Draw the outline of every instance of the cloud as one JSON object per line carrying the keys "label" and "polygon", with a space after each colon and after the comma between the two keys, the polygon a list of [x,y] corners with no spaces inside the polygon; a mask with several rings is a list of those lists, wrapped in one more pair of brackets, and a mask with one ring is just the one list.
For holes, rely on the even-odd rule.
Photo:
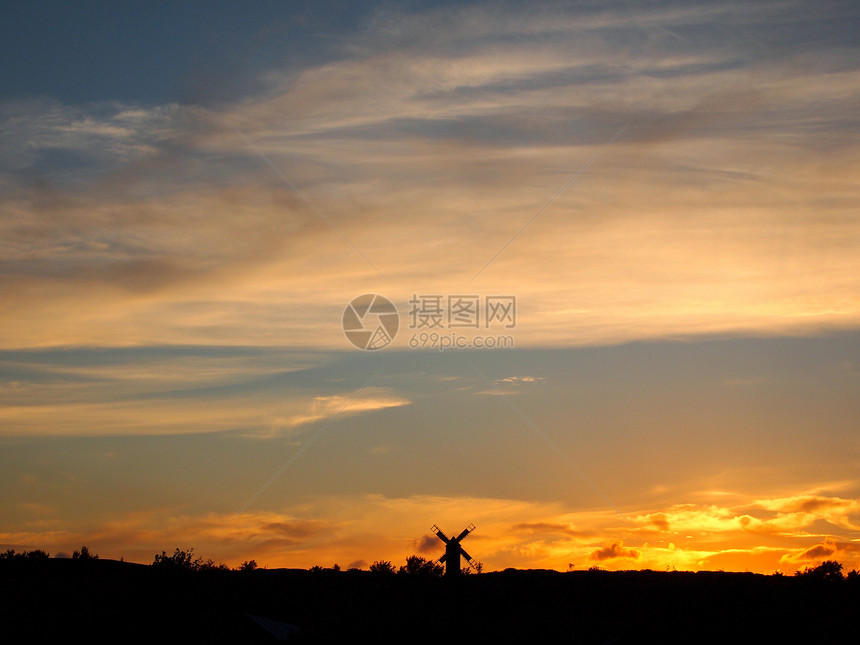
{"label": "cloud", "polygon": [[802,495],[791,497],[758,500],[754,503],[761,508],[787,514],[805,515],[810,517],[823,519],[833,525],[855,531],[860,529],[860,523],[853,518],[860,517],[860,500],[820,495]]}
{"label": "cloud", "polygon": [[796,549],[782,556],[781,561],[792,564],[808,564],[822,560],[830,560],[847,561],[852,564],[860,564],[860,544],[849,542],[839,542],[835,540],[827,539],[820,543],[804,549]]}
{"label": "cloud", "polygon": [[802,552],[798,558],[800,560],[808,560],[829,557],[838,551],[835,545],[823,544],[808,549]]}
{"label": "cloud", "polygon": [[545,380],[545,377],[525,376],[511,376],[493,380],[496,385],[503,383],[514,384],[524,384],[537,383]]}
{"label": "cloud", "polygon": [[639,559],[640,553],[635,549],[625,549],[622,542],[615,542],[610,545],[597,550],[592,553],[590,557],[593,560],[601,561],[620,558],[631,559]]}
{"label": "cloud", "polygon": [[[211,108],[108,104],[70,105],[38,100],[0,105],[0,180],[4,217],[0,222],[0,334],[10,346],[228,342],[327,348],[342,346],[337,309],[379,276],[344,240],[341,233],[387,275],[390,294],[404,304],[417,287],[448,289],[469,279],[517,234],[474,284],[481,292],[517,292],[522,304],[516,344],[582,345],[710,333],[799,333],[859,324],[857,219],[845,216],[856,200],[851,182],[857,173],[853,133],[858,73],[848,36],[812,42],[790,57],[808,24],[805,5],[742,6],[718,2],[701,8],[660,5],[641,11],[618,3],[594,8],[543,4],[531,10],[486,5],[407,11],[380,8],[364,20],[362,29],[341,34],[339,53],[300,68],[287,60],[258,72],[267,89],[236,96]],[[627,123],[627,130],[519,236],[523,226]]]}
{"label": "cloud", "polygon": [[546,380],[544,377],[526,376],[512,376],[493,379],[492,383],[493,389],[478,390],[474,393],[478,395],[505,396],[520,394],[524,391],[519,386],[527,386],[533,384],[542,382]]}
{"label": "cloud", "polygon": [[175,509],[154,509],[144,512],[126,513],[110,519],[97,528],[73,529],[37,535],[30,533],[4,533],[0,539],[13,535],[29,535],[37,538],[39,543],[52,550],[65,546],[66,550],[85,544],[93,551],[104,556],[118,559],[122,556],[133,561],[150,563],[154,554],[163,550],[170,551],[174,548],[193,549],[202,556],[239,563],[250,553],[269,554],[282,553],[321,539],[337,530],[337,523],[270,512],[246,513],[241,515],[212,513],[201,515],[178,514]]}
{"label": "cloud", "polygon": [[307,413],[295,415],[284,420],[288,426],[298,426],[330,418],[342,413],[347,414],[353,414],[409,405],[410,401],[404,398],[388,394],[384,388],[365,388],[360,399],[345,395],[315,396]]}
{"label": "cloud", "polygon": [[511,530],[535,533],[557,534],[580,537],[578,536],[588,535],[588,532],[580,531],[567,524],[546,522],[522,522],[513,525]]}
{"label": "cloud", "polygon": [[648,520],[661,531],[669,531],[669,522],[665,513],[655,513],[648,516]]}
{"label": "cloud", "polygon": [[[20,172],[39,167],[70,177],[79,176],[84,171],[103,170],[151,158],[156,155],[161,144],[175,132],[172,127],[179,109],[175,104],[145,108],[115,103],[92,104],[84,106],[73,106],[46,99],[28,99],[0,104],[0,120],[5,126],[0,133],[0,168]],[[49,156],[60,153],[68,155],[52,164]]]}
{"label": "cloud", "polygon": [[411,404],[411,400],[387,387],[370,386],[356,396],[363,383],[326,370],[331,357],[255,348],[167,347],[143,347],[89,352],[85,350],[0,354],[0,406],[1,434],[22,436],[39,434],[77,436],[190,434],[234,431],[256,438],[300,437],[311,425],[339,416],[365,415]]}
{"label": "cloud", "polygon": [[786,512],[823,513],[831,510],[848,511],[858,509],[858,501],[834,497],[829,497],[817,495],[805,495],[801,496],[757,501],[756,503],[765,509]]}
{"label": "cloud", "polygon": [[[857,512],[858,501],[825,497],[799,496],[795,498],[786,498],[771,500],[758,500],[749,504],[736,507],[725,507],[713,505],[680,504],[663,511],[636,517],[635,521],[648,530],[652,527],[664,532],[671,531],[685,533],[703,531],[714,533],[750,532],[759,534],[788,535],[812,528],[817,519],[824,519],[834,526],[854,530],[854,523],[847,514]],[[761,514],[759,509],[777,512]]]}
{"label": "cloud", "polygon": [[425,535],[413,542],[413,545],[416,551],[420,553],[426,553],[439,551],[441,547],[444,548],[438,537],[431,535]]}

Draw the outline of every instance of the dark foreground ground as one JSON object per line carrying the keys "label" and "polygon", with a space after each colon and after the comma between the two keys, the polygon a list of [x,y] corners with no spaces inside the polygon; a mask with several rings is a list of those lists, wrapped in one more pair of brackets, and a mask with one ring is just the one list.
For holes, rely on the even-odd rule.
{"label": "dark foreground ground", "polygon": [[567,573],[516,570],[465,576],[455,580],[351,571],[258,570],[254,571],[161,571],[154,567],[106,560],[49,560],[0,563],[0,643],[61,642],[82,635],[85,642],[234,643],[276,642],[260,621],[286,636],[292,625],[301,629],[288,639],[296,643],[533,642],[601,643],[798,642],[856,642],[860,612],[860,585],[850,580],[823,580],[738,573],[628,572],[587,571]]}

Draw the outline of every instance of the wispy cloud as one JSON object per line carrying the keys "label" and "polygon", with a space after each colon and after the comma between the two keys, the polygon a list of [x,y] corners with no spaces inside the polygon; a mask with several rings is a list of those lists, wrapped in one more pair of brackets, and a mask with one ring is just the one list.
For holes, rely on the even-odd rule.
{"label": "wispy cloud", "polygon": [[[230,349],[178,348],[119,350],[88,355],[84,352],[25,353],[16,360],[0,360],[0,435],[120,436],[201,433],[233,431],[248,436],[272,438],[302,435],[309,425],[333,417],[350,398],[341,392],[344,385],[332,382],[330,376],[320,377],[318,370],[328,360],[322,355],[314,356],[249,348]],[[373,387],[346,409],[345,415],[357,415],[411,404],[408,398],[385,387]]]}
{"label": "wispy cloud", "polygon": [[362,398],[352,402],[349,396],[342,395],[316,396],[311,400],[309,408],[304,414],[300,413],[294,416],[278,420],[290,427],[303,425],[332,417],[343,409],[345,414],[352,414],[408,405],[411,402],[404,398],[388,394],[384,388],[367,388],[363,394]]}
{"label": "wispy cloud", "polygon": [[832,525],[852,531],[860,531],[860,500],[848,499],[818,495],[803,495],[794,497],[763,500],[757,500],[756,505],[764,509],[778,512],[778,513],[825,520]]}
{"label": "wispy cloud", "polygon": [[[371,286],[404,303],[416,288],[454,289],[479,269],[474,259],[495,253],[622,124],[630,127],[588,172],[499,257],[476,284],[481,290],[518,293],[523,304],[518,344],[591,344],[658,336],[729,332],[795,332],[856,325],[860,314],[857,256],[858,225],[850,207],[857,202],[854,123],[859,71],[846,54],[851,45],[836,38],[790,55],[793,38],[806,25],[805,5],[712,3],[702,8],[657,6],[643,12],[610,4],[602,11],[548,4],[535,11],[490,11],[487,5],[412,13],[381,11],[344,40],[344,55],[297,71],[266,70],[268,90],[213,107],[107,105],[69,106],[43,101],[2,106],[3,219],[0,223],[4,307],[0,327],[6,346],[159,342],[284,342],[282,321],[289,321],[293,345],[334,347],[341,341],[335,308]],[[238,126],[388,278],[383,283],[268,167],[236,132]]]}

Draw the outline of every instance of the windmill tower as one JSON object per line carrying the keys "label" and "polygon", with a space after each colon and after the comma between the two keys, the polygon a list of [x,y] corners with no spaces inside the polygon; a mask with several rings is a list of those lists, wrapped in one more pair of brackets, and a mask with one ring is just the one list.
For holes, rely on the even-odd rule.
{"label": "windmill tower", "polygon": [[446,576],[456,576],[461,573],[460,566],[460,560],[461,554],[472,567],[472,557],[461,547],[460,542],[477,527],[470,523],[456,538],[448,538],[435,524],[431,530],[446,544],[445,553],[438,561],[446,564]]}

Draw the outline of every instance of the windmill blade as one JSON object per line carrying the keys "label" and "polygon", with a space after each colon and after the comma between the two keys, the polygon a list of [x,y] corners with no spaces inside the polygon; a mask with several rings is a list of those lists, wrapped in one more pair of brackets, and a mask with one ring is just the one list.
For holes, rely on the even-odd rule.
{"label": "windmill blade", "polygon": [[477,561],[471,558],[466,558],[466,562],[468,566],[476,572],[480,571],[478,570]]}
{"label": "windmill blade", "polygon": [[447,545],[450,541],[450,540],[435,524],[431,529],[437,536],[441,540]]}
{"label": "windmill blade", "polygon": [[459,535],[456,539],[458,542],[461,540],[476,528],[473,523],[468,525]]}
{"label": "windmill blade", "polygon": [[443,554],[438,560],[438,561],[440,564],[445,562],[447,554]]}
{"label": "windmill blade", "polygon": [[461,546],[460,551],[461,555],[468,561],[471,563],[472,558]]}

